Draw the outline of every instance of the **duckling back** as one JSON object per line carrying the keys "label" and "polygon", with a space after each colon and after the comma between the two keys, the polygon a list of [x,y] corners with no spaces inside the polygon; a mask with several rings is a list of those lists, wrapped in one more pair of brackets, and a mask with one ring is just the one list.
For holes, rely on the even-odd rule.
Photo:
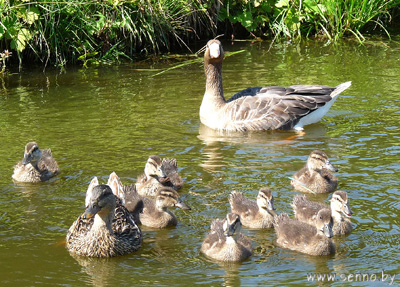
{"label": "duckling back", "polygon": [[[285,248],[307,254],[312,255],[327,255],[335,252],[335,246],[331,239],[319,232],[316,227],[300,221],[292,219],[285,213],[276,216],[275,218],[274,225],[277,236],[277,244]],[[329,210],[328,215],[330,216]]]}

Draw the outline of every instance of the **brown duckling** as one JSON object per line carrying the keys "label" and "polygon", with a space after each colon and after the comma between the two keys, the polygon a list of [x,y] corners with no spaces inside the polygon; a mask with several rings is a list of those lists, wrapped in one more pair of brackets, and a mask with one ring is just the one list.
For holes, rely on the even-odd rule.
{"label": "brown duckling", "polygon": [[22,182],[29,182],[34,183],[46,181],[58,174],[60,170],[57,163],[52,156],[51,150],[49,149],[40,150],[38,145],[34,142],[28,142],[25,147],[24,158],[19,162],[15,165],[14,170],[12,177],[15,181]]}
{"label": "brown duckling", "polygon": [[[332,226],[333,235],[341,235],[349,233],[352,231],[352,227],[350,219],[353,213],[350,208],[348,202],[348,194],[344,191],[338,190],[333,193],[330,202],[330,206],[331,214],[333,221],[333,228]],[[292,205],[296,219],[309,224],[315,225],[316,218],[319,210],[329,207],[324,204],[308,200],[305,195],[295,195]]]}
{"label": "brown duckling", "polygon": [[302,192],[311,193],[323,193],[332,192],[336,190],[337,186],[337,178],[329,171],[339,171],[329,161],[328,156],[323,152],[319,150],[313,150],[310,154],[307,160],[307,163],[302,169],[295,173],[291,181],[291,184],[295,190]]}
{"label": "brown duckling", "polygon": [[227,100],[225,100],[222,82],[222,66],[224,58],[224,52],[220,41],[214,39],[209,41],[206,46],[204,57],[204,67],[206,78],[206,88],[200,109],[200,119],[203,124],[213,129],[234,131],[269,130],[286,130],[291,129],[302,130],[305,125],[318,122],[327,112],[338,97],[340,93],[349,88],[352,82],[347,82],[334,87],[319,85],[295,85],[287,87],[272,86],[266,87],[256,87],[248,88],[237,93]]}
{"label": "brown duckling", "polygon": [[234,191],[230,194],[229,198],[229,202],[231,207],[231,211],[239,215],[242,224],[247,227],[254,228],[269,228],[273,226],[273,219],[276,215],[274,205],[274,199],[271,191],[268,187],[264,187],[259,190],[256,201],[248,198],[241,192]]}
{"label": "brown duckling", "polygon": [[252,246],[250,240],[240,232],[241,226],[240,215],[233,213],[228,213],[225,219],[215,219],[211,224],[211,230],[202,243],[201,250],[205,255],[216,260],[228,262],[236,262],[246,260],[252,253]]}
{"label": "brown duckling", "polygon": [[318,212],[316,220],[316,227],[308,224],[291,218],[285,213],[275,216],[274,225],[277,236],[277,244],[281,247],[307,254],[312,255],[327,255],[335,252],[335,246],[330,238],[333,236],[332,231],[332,221],[330,209],[323,209]]}
{"label": "brown duckling", "polygon": [[[163,228],[171,226],[176,226],[178,221],[175,215],[167,208],[177,207],[186,210],[191,210],[191,208],[180,199],[179,195],[173,188],[167,187],[161,187],[157,192],[156,197],[154,198],[143,197],[143,212],[139,214],[140,223],[145,226],[156,228]],[[133,190],[129,191],[134,194]]]}
{"label": "brown duckling", "polygon": [[69,251],[78,255],[93,257],[111,257],[123,255],[136,251],[140,248],[142,241],[142,234],[140,229],[136,224],[130,212],[122,205],[117,205],[116,198],[111,189],[108,185],[98,185],[93,187],[88,200],[88,204],[84,213],[78,217],[69,229],[66,238],[66,246]]}
{"label": "brown duckling", "polygon": [[[178,171],[177,160],[173,158],[173,159],[164,158],[162,161],[161,165],[161,169],[166,178],[162,178],[160,181],[164,184],[163,185],[172,187],[173,189],[178,190],[182,188],[184,184],[182,177],[178,174]],[[167,179],[169,180],[164,180]]]}

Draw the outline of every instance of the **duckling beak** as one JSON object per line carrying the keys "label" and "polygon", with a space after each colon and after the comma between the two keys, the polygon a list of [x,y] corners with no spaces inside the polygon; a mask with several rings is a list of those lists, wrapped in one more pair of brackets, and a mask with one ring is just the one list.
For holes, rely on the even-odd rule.
{"label": "duckling beak", "polygon": [[191,210],[191,209],[188,205],[181,201],[179,201],[175,206],[182,209],[187,210]]}
{"label": "duckling beak", "polygon": [[336,172],[339,170],[335,167],[328,161],[327,163],[326,161],[325,167],[326,169]]}
{"label": "duckling beak", "polygon": [[229,225],[225,234],[225,236],[230,237],[228,236],[233,236],[235,232],[235,225],[233,224],[231,225]]}
{"label": "duckling beak", "polygon": [[95,216],[95,214],[96,214],[100,211],[100,207],[98,205],[94,206],[93,205],[89,205],[86,209],[84,215],[84,219],[89,218],[91,218]]}
{"label": "duckling beak", "polygon": [[31,153],[26,153],[24,156],[24,158],[22,162],[23,165],[26,165],[30,163],[32,159],[32,157],[33,157]]}
{"label": "duckling beak", "polygon": [[351,217],[353,213],[350,208],[347,204],[345,204],[344,203],[343,208],[342,212],[344,213],[344,215],[350,218]]}
{"label": "duckling beak", "polygon": [[273,201],[269,200],[271,201],[268,201],[268,207],[266,207],[270,210],[274,211],[275,209]]}
{"label": "duckling beak", "polygon": [[324,224],[323,230],[323,234],[324,233],[326,237],[330,238],[334,236],[333,235],[332,229],[330,225],[331,224]]}

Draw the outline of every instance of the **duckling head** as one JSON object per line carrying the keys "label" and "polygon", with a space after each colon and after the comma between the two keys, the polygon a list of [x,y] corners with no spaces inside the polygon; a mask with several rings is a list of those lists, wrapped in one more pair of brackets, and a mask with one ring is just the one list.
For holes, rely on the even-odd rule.
{"label": "duckling head", "polygon": [[157,191],[156,198],[156,204],[159,209],[165,209],[169,207],[177,207],[186,210],[191,210],[191,208],[180,199],[179,195],[173,188],[167,187],[162,187]]}
{"label": "duckling head", "polygon": [[344,214],[345,216],[350,218],[351,217],[353,213],[350,208],[348,204],[348,196],[346,192],[344,191],[338,190],[333,193],[331,201],[331,209],[336,212]]}
{"label": "duckling head", "polygon": [[84,218],[90,218],[96,215],[98,215],[105,223],[111,227],[111,223],[114,216],[114,210],[116,206],[116,202],[115,197],[111,189],[108,185],[102,184],[103,185],[98,185],[93,188],[92,193],[87,206],[84,214]]}
{"label": "duckling head", "polygon": [[234,236],[235,234],[235,232],[237,236],[240,232],[242,226],[239,215],[234,213],[228,213],[224,222],[223,227],[224,232],[225,236],[230,237]]}
{"label": "duckling head", "polygon": [[147,178],[154,177],[158,177],[162,178],[166,176],[165,175],[161,167],[162,166],[162,162],[160,157],[156,155],[151,155],[148,159],[146,163],[144,171]]}
{"label": "duckling head", "polygon": [[26,165],[30,163],[34,166],[37,166],[38,161],[41,159],[42,155],[42,153],[38,146],[36,142],[28,142],[25,147],[24,158],[22,162],[23,165]]}
{"label": "duckling head", "polygon": [[325,152],[319,150],[315,150],[310,153],[310,154],[307,161],[307,166],[310,171],[320,171],[323,169],[325,169],[336,172],[339,170],[331,164],[328,157]]}
{"label": "duckling head", "polygon": [[324,208],[319,211],[316,218],[316,226],[318,230],[318,233],[322,234],[329,238],[333,237],[332,225],[333,227],[333,222],[330,209],[326,208]]}
{"label": "duckling head", "polygon": [[264,187],[259,190],[257,197],[257,205],[261,208],[265,209],[274,214],[275,214],[274,209],[275,211],[274,202],[274,198],[272,194],[272,192],[268,187]]}

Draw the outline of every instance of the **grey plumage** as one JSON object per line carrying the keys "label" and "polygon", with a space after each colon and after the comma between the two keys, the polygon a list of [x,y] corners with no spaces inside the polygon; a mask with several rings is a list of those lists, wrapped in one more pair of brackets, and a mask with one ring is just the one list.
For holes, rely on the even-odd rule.
{"label": "grey plumage", "polygon": [[50,149],[40,150],[38,145],[34,142],[30,142],[26,144],[24,154],[24,158],[15,165],[14,170],[12,177],[15,181],[22,182],[30,182],[34,183],[46,181],[59,173],[59,168],[57,163],[53,157]]}
{"label": "grey plumage", "polygon": [[231,211],[236,214],[240,215],[241,221],[244,226],[252,228],[269,228],[273,226],[273,218],[276,214],[274,210],[274,199],[272,193],[270,189],[266,187],[267,188],[261,188],[257,196],[257,201],[246,198],[242,192],[234,191],[230,194],[229,198],[229,202],[231,207]]}
{"label": "grey plumage", "polygon": [[285,213],[279,215],[275,218],[274,225],[277,236],[277,244],[281,247],[307,254],[312,255],[327,255],[335,252],[335,246],[330,237],[332,237],[332,221],[329,209],[324,209],[319,211],[317,218],[317,227],[308,224],[291,218]]}
{"label": "grey plumage", "polygon": [[292,205],[295,215],[296,219],[309,224],[315,225],[316,218],[318,211],[322,209],[327,208],[331,210],[331,214],[333,221],[333,225],[332,230],[334,235],[342,235],[351,232],[352,228],[351,223],[349,219],[352,215],[352,212],[348,204],[348,197],[346,192],[338,190],[333,193],[330,206],[327,206],[324,204],[308,200],[305,195],[296,195],[293,200]]}
{"label": "grey plumage", "polygon": [[252,246],[250,241],[247,237],[240,233],[241,225],[239,214],[229,213],[225,219],[215,219],[211,224],[211,229],[204,240],[201,247],[201,252],[210,257],[216,260],[228,262],[233,262],[242,261],[248,258],[252,253]]}
{"label": "grey plumage", "polygon": [[[224,53],[221,44],[218,40],[211,40],[207,43],[207,47],[204,57],[204,66],[206,77],[206,91],[200,109],[200,118],[202,123],[214,129],[236,131],[265,130],[284,130],[296,128],[302,128],[303,125],[317,122],[329,109],[339,94],[350,86],[351,82],[344,83],[335,87],[331,87],[320,85],[295,85],[288,87],[280,87],[276,86],[264,87],[257,87],[249,88],[237,93],[230,100],[225,100],[223,93],[222,80],[222,64],[224,57]],[[307,116],[309,120],[304,120]]]}
{"label": "grey plumage", "polygon": [[331,164],[327,155],[323,152],[319,150],[315,150],[310,153],[306,164],[302,169],[295,173],[291,182],[292,187],[297,191],[309,193],[321,193],[332,192],[336,190],[338,184],[337,179],[332,173],[331,171],[337,171],[337,169]]}

